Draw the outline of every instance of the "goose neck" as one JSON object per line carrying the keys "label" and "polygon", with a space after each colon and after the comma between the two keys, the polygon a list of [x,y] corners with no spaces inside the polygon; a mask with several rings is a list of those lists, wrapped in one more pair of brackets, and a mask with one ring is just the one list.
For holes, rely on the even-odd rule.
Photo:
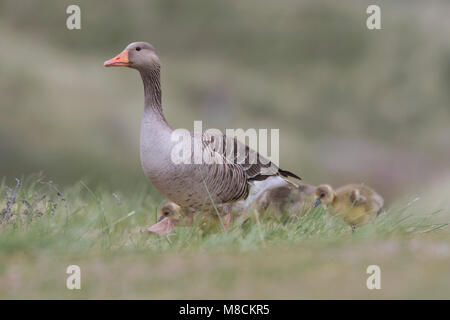
{"label": "goose neck", "polygon": [[140,70],[141,77],[143,82],[145,99],[144,111],[147,115],[155,118],[167,123],[162,111],[161,95],[160,72],[160,68],[158,67],[152,69]]}

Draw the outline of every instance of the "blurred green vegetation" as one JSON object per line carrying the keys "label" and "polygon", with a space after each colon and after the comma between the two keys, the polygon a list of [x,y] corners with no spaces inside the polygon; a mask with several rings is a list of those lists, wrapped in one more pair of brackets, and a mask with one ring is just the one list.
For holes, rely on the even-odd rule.
{"label": "blurred green vegetation", "polygon": [[[236,219],[228,232],[203,228],[197,223],[190,227],[178,226],[176,232],[164,237],[139,231],[157,222],[157,208],[162,206],[149,190],[149,186],[135,189],[131,195],[128,190],[112,193],[103,187],[92,188],[86,181],[62,188],[39,176],[31,176],[8,186],[0,183],[0,299],[7,299],[145,299],[205,299],[313,299],[377,299],[384,298],[405,299],[432,298],[445,299],[450,297],[448,264],[450,253],[448,226],[450,210],[421,209],[414,201],[384,210],[379,217],[353,230],[339,218],[327,214],[323,208],[315,208],[287,223],[280,223],[263,212],[252,212],[252,220],[245,223]],[[378,264],[382,270],[381,290],[366,290],[367,265]],[[67,266],[74,264],[81,267],[81,290],[66,290]]]}
{"label": "blurred green vegetation", "polygon": [[[143,95],[139,76],[132,70],[106,70],[101,63],[119,52],[131,41],[145,40],[154,44],[162,61],[163,103],[168,120],[175,127],[191,128],[194,120],[204,120],[204,128],[280,128],[281,149],[280,165],[299,174],[308,183],[328,182],[336,185],[352,182],[364,182],[375,187],[390,201],[398,195],[421,192],[427,185],[450,179],[450,93],[450,3],[446,1],[379,1],[382,12],[382,31],[368,31],[365,24],[368,1],[199,1],[154,0],[150,1],[4,1],[0,2],[0,36],[2,44],[0,56],[0,175],[9,179],[40,171],[59,183],[66,184],[83,179],[110,185],[111,189],[146,183],[139,165],[139,129]],[[82,12],[82,29],[70,31],[65,28],[66,9],[69,4],[79,4]]]}

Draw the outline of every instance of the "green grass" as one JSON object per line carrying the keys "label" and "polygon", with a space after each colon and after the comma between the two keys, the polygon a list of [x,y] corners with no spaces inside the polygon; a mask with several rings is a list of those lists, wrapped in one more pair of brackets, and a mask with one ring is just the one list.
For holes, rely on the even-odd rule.
{"label": "green grass", "polygon": [[[353,232],[347,225],[318,208],[289,223],[282,224],[270,219],[259,218],[243,225],[233,225],[228,233],[211,230],[202,230],[198,226],[177,228],[176,233],[163,237],[141,233],[141,229],[155,223],[157,208],[165,201],[147,186],[139,187],[132,193],[113,192],[100,188],[92,190],[86,181],[60,190],[56,185],[41,177],[32,176],[14,186],[2,184],[0,193],[1,223],[0,232],[0,298],[419,298],[450,298],[450,277],[448,273],[449,245],[450,236],[442,219],[449,212],[416,213],[414,201],[388,209],[377,219]],[[378,264],[382,269],[382,290],[375,292],[365,288],[366,269],[369,264]],[[72,264],[80,265],[82,272],[82,291],[70,291],[65,288],[66,268]]]}

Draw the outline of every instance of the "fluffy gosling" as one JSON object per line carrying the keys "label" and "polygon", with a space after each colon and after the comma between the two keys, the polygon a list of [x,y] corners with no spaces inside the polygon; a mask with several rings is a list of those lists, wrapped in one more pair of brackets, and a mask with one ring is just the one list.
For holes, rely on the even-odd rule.
{"label": "fluffy gosling", "polygon": [[316,188],[313,186],[307,184],[303,184],[298,187],[290,186],[281,186],[266,190],[255,200],[255,206],[258,211],[263,211],[269,214],[273,214],[277,217],[285,214],[289,216],[300,216],[304,214],[307,208],[311,206],[314,196]]}
{"label": "fluffy gosling", "polygon": [[334,190],[330,185],[324,184],[317,187],[315,193],[315,199],[312,207],[316,207],[322,204],[327,208],[330,214],[341,217],[353,228],[357,226],[365,223],[376,217],[380,213],[384,203],[384,201],[382,197],[370,187],[360,184],[349,184]]}
{"label": "fluffy gosling", "polygon": [[[194,224],[194,220],[191,214],[184,212],[180,206],[172,202],[167,202],[159,211],[159,217],[157,223],[146,229],[147,231],[156,233],[160,235],[166,235],[172,232],[177,225],[190,226]],[[202,231],[209,230],[216,228],[217,229],[221,227],[222,224],[226,231],[231,224],[231,214],[223,215],[219,220],[215,212],[211,212],[210,214],[206,214],[199,217],[201,219],[196,219],[195,223],[199,226]]]}
{"label": "fluffy gosling", "polygon": [[182,213],[181,211],[181,207],[176,204],[172,202],[167,202],[164,206],[160,208],[158,222],[145,230],[149,231],[147,232],[152,232],[156,233],[160,235],[166,235],[172,232],[176,225],[180,223]]}

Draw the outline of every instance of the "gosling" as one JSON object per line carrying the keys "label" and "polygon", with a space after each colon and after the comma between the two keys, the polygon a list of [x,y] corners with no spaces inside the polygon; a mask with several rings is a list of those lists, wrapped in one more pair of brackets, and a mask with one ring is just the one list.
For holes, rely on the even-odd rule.
{"label": "gosling", "polygon": [[[145,230],[156,233],[160,235],[166,235],[172,232],[177,225],[191,226],[195,223],[192,215],[187,212],[183,211],[181,207],[173,202],[168,202],[159,209],[159,215],[158,222]],[[221,219],[218,219],[216,213],[211,212],[210,214],[204,215],[201,218],[198,222],[199,227],[203,230],[210,230],[222,224],[227,231],[231,224],[230,215],[221,217]]]}
{"label": "gosling", "polygon": [[266,213],[273,214],[278,217],[283,215],[287,215],[290,217],[303,215],[308,207],[310,207],[313,201],[316,188],[314,186],[306,184],[302,184],[298,187],[290,186],[282,186],[269,189],[263,192],[255,201],[255,206],[258,211],[265,211]]}
{"label": "gosling", "polygon": [[315,199],[313,203],[313,207],[316,207],[322,204],[327,208],[329,213],[336,216],[342,217],[344,221],[348,223],[353,229],[357,226],[364,224],[379,215],[384,204],[384,200],[376,191],[369,187],[361,184],[351,184],[345,185],[335,190],[330,185],[322,184],[317,187],[315,193]]}
{"label": "gosling", "polygon": [[149,232],[157,233],[159,235],[166,235],[172,232],[176,225],[178,225],[180,222],[182,212],[181,211],[181,207],[176,204],[172,202],[167,202],[164,206],[160,208],[159,213],[158,223],[157,223],[146,229]]}
{"label": "gosling", "polygon": [[159,211],[159,217],[158,221],[160,221],[165,218],[167,217],[170,218],[175,218],[180,216],[182,212],[181,211],[181,207],[176,204],[172,202],[167,202]]}

